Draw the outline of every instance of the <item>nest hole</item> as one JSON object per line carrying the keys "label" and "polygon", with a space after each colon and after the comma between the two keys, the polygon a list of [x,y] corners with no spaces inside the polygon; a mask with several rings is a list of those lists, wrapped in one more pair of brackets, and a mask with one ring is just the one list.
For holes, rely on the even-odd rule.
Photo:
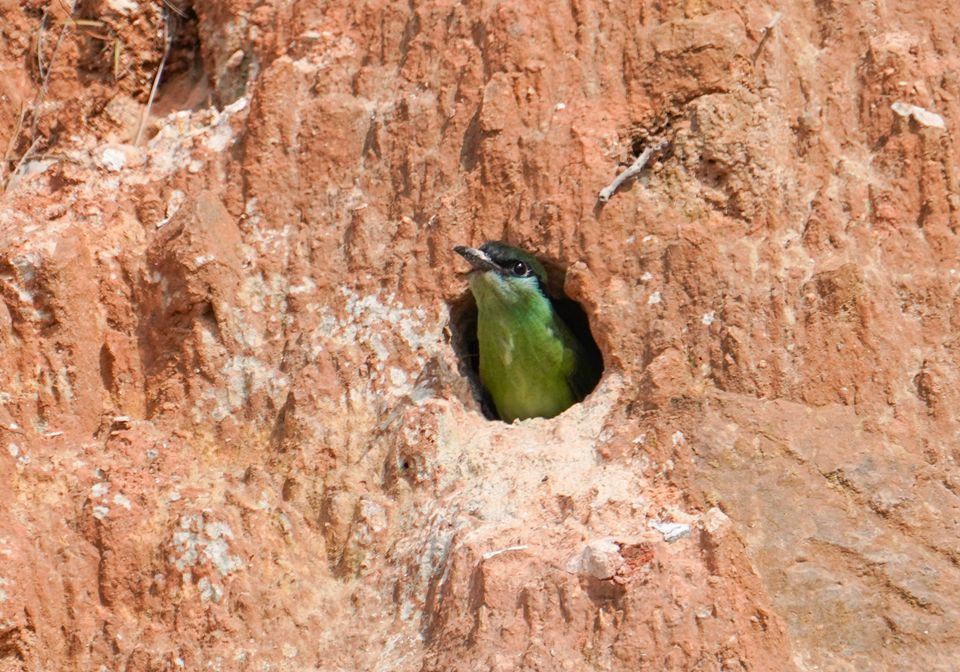
{"label": "nest hole", "polygon": [[171,3],[166,4],[165,23],[165,35],[169,45],[153,107],[153,114],[160,116],[182,110],[192,110],[207,106],[211,103],[211,91],[208,74],[202,56],[198,17],[192,2],[181,0],[175,4]]}
{"label": "nest hole", "polygon": [[[461,296],[449,304],[451,344],[459,363],[460,373],[468,380],[471,391],[483,414],[488,420],[500,420],[491,398],[481,384],[479,369],[479,342],[477,333],[478,311],[475,298],[468,288]],[[595,366],[597,373],[583,399],[592,393],[602,376],[604,369],[603,355],[593,336],[588,315],[581,305],[551,285],[551,300],[557,313],[586,351],[585,355]],[[563,272],[545,263],[549,278],[563,277]]]}
{"label": "nest hole", "polygon": [[479,343],[477,334],[478,312],[476,302],[469,289],[449,305],[450,316],[451,344],[459,364],[459,371],[468,381],[474,400],[479,404],[484,417],[494,420],[498,418],[491,399],[480,383],[479,370]]}

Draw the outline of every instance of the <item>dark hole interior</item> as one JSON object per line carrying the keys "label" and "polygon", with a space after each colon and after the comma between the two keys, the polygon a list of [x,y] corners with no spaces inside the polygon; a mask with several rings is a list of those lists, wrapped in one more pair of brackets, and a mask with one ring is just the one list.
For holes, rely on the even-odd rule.
{"label": "dark hole interior", "polygon": [[[635,161],[646,149],[656,142],[656,137],[651,135],[650,137],[644,136],[634,135],[630,137],[631,156],[625,161],[625,165],[629,165]],[[673,145],[671,142],[659,152],[654,154],[648,164],[650,166],[657,162],[663,162],[673,156]]]}
{"label": "dark hole interior", "polygon": [[161,116],[180,110],[197,109],[210,104],[209,82],[202,58],[198,17],[190,0],[180,0],[176,3],[170,2],[165,3],[166,36],[169,41],[169,47],[154,105],[154,114]]}
{"label": "dark hole interior", "polygon": [[479,345],[477,333],[478,312],[474,297],[469,289],[450,306],[450,320],[452,336],[451,344],[458,358],[460,372],[468,381],[475,400],[479,403],[483,415],[489,419],[499,419],[489,396],[482,387],[479,376]]}
{"label": "dark hole interior", "polygon": [[[490,398],[481,385],[479,371],[479,345],[477,333],[478,309],[474,298],[469,289],[450,305],[450,321],[452,336],[451,344],[459,360],[460,372],[468,380],[475,399],[478,403],[484,416],[492,421],[500,419]],[[551,297],[555,309],[573,334],[585,348],[587,357],[596,364],[595,368],[598,372],[596,379],[591,384],[588,393],[592,392],[602,375],[604,366],[602,354],[591,332],[588,317],[580,304],[560,293]],[[557,277],[553,269],[547,268],[551,277]]]}

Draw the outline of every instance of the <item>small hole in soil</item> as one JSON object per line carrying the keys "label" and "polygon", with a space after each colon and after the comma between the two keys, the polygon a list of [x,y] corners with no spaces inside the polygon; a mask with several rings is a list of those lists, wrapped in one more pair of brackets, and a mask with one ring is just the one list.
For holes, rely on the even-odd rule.
{"label": "small hole in soil", "polygon": [[166,17],[170,46],[152,112],[157,116],[163,116],[175,111],[195,109],[209,104],[210,88],[202,57],[197,15],[190,1],[181,0],[175,4],[176,9],[169,9]]}
{"label": "small hole in soil", "polygon": [[[460,363],[460,373],[468,379],[473,394],[485,417],[492,420],[500,420],[490,396],[482,386],[479,371],[480,361],[477,331],[478,311],[476,302],[471,292],[468,288],[465,293],[450,304],[450,325],[452,336],[451,344]],[[596,379],[589,384],[586,394],[591,393],[598,383],[604,368],[602,354],[591,332],[588,317],[580,304],[559,292],[554,291],[551,299],[558,314],[587,352],[586,356],[593,364],[597,372]],[[563,271],[545,263],[550,278],[562,277]]]}

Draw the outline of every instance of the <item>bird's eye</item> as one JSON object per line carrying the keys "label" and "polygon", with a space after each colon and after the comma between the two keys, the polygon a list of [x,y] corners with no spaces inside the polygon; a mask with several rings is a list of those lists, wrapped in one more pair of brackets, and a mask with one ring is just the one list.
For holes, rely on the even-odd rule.
{"label": "bird's eye", "polygon": [[528,275],[530,270],[527,264],[521,261],[514,261],[511,265],[511,271],[514,275],[518,277],[522,277]]}

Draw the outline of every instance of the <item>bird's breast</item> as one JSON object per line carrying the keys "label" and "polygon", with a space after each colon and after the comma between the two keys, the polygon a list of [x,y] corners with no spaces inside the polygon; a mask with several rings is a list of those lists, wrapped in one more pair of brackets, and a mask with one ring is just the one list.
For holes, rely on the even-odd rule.
{"label": "bird's breast", "polygon": [[480,312],[478,332],[481,382],[490,394],[502,419],[510,421],[516,418],[551,417],[566,409],[574,400],[569,386],[564,344],[550,324],[542,319],[532,319],[530,315],[484,315]]}
{"label": "bird's breast", "polygon": [[504,367],[508,367],[512,366],[514,359],[514,339],[511,332],[499,330],[496,334],[495,338],[497,343],[496,347],[497,355]]}

